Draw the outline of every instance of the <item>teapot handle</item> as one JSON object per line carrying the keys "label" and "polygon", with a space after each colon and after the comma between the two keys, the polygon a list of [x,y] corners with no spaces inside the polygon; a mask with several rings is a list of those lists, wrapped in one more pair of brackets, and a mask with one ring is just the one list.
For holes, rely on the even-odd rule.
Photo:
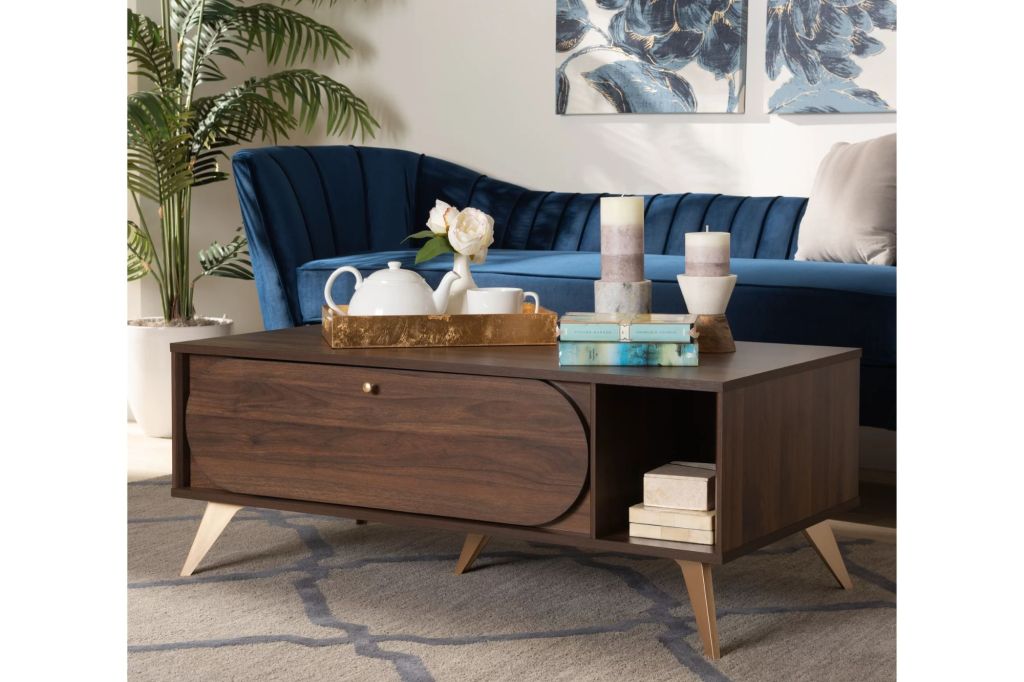
{"label": "teapot handle", "polygon": [[331,290],[334,283],[338,276],[347,272],[352,274],[356,277],[355,289],[359,289],[362,284],[363,280],[361,273],[355,268],[351,266],[342,266],[337,269],[331,274],[326,283],[324,290],[324,296],[328,306],[338,314],[345,315],[346,313],[340,306],[336,305],[332,297]]}

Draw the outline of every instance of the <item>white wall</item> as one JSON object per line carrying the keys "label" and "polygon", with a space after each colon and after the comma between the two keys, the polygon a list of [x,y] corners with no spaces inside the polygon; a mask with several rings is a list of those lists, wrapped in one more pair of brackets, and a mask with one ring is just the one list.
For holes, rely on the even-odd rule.
{"label": "white wall", "polygon": [[[750,0],[746,113],[737,115],[587,116],[558,117],[554,113],[554,40],[555,0],[373,0],[369,2],[344,2],[318,10],[315,16],[334,25],[356,48],[355,58],[327,71],[366,98],[385,128],[371,144],[405,148],[449,159],[496,177],[537,189],[634,193],[701,191],[742,194],[807,196],[819,160],[834,142],[863,140],[895,131],[895,114],[773,116],[763,115],[765,0]],[[201,314],[234,316],[240,332],[262,328],[253,283],[226,280],[201,281],[196,300]],[[228,239],[241,220],[231,182],[195,192],[194,246],[205,246],[212,238]],[[292,144],[344,143],[317,134],[292,136]],[[143,289],[143,313],[159,313],[154,296]]]}

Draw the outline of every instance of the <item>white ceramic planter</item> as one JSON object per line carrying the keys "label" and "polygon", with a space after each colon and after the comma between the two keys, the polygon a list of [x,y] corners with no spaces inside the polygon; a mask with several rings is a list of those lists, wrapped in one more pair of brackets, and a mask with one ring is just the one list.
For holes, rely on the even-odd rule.
{"label": "white ceramic planter", "polygon": [[150,437],[171,437],[171,354],[169,348],[170,343],[230,335],[234,321],[225,319],[205,318],[214,324],[180,327],[128,325],[128,399],[132,414],[144,433]]}
{"label": "white ceramic planter", "polygon": [[724,314],[737,280],[737,275],[715,276],[688,276],[680,273],[677,278],[687,309],[688,313],[702,315],[720,315]]}

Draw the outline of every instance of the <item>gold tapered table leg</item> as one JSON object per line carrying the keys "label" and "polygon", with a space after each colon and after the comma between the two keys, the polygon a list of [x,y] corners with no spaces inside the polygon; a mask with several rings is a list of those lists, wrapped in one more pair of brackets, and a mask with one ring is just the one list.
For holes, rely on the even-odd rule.
{"label": "gold tapered table leg", "polygon": [[233,517],[242,507],[222,503],[208,502],[204,514],[190,550],[180,574],[182,576],[190,576],[228,524]]}
{"label": "gold tapered table leg", "polygon": [[848,590],[853,588],[853,586],[829,522],[825,521],[810,527],[804,530],[804,535],[817,552],[841,587]]}
{"label": "gold tapered table leg", "polygon": [[485,535],[469,533],[466,537],[461,553],[456,565],[455,570],[455,575],[461,575],[472,565],[487,542],[489,537]]}
{"label": "gold tapered table leg", "polygon": [[710,564],[692,561],[676,560],[682,570],[685,583],[696,619],[699,634],[703,644],[705,656],[712,660],[718,660],[720,656],[716,614],[712,578],[712,568]]}

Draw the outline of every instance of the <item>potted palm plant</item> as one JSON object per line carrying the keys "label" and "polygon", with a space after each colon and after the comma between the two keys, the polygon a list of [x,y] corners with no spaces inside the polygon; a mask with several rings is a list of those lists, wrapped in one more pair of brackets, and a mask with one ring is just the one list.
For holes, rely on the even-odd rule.
{"label": "potted palm plant", "polygon": [[[226,148],[256,140],[276,141],[302,126],[307,132],[325,114],[328,134],[373,135],[379,126],[365,103],[345,85],[314,70],[294,66],[312,58],[339,61],[352,49],[336,30],[290,8],[269,3],[245,4],[237,0],[161,0],[159,17],[154,19],[128,9],[128,73],[142,78],[147,86],[127,97],[127,185],[139,219],[127,221],[127,272],[129,281],[149,276],[156,280],[163,316],[129,321],[129,404],[136,419],[147,435],[170,436],[170,342],[228,334],[232,322],[197,316],[194,297],[197,280],[207,276],[252,279],[245,236],[239,233],[224,244],[216,242],[198,252],[199,273],[191,272],[190,216],[193,189],[226,180]],[[241,64],[253,52],[262,52],[270,65],[283,65],[284,70],[223,89],[211,85],[227,80],[222,67],[231,61]],[[334,4],[334,0],[310,0],[311,5]]]}

